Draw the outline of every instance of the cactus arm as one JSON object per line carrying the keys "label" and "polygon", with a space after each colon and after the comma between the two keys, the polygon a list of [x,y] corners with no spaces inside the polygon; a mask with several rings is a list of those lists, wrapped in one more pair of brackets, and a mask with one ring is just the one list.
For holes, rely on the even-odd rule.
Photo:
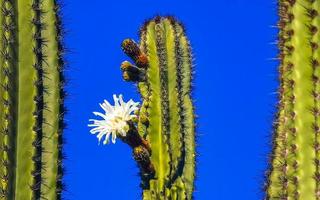
{"label": "cactus arm", "polygon": [[[33,173],[35,169],[34,161],[38,159],[36,155],[36,149],[33,144],[36,140],[36,134],[34,129],[37,125],[36,121],[36,117],[34,114],[37,110],[36,105],[34,101],[37,96],[37,89],[34,84],[26,84],[29,83],[35,83],[38,79],[38,74],[34,67],[37,59],[34,53],[34,49],[36,46],[34,38],[34,27],[32,26],[32,22],[34,15],[34,11],[29,7],[33,4],[33,0],[28,0],[24,1],[19,1],[18,6],[18,23],[24,26],[19,26],[19,30],[18,34],[19,40],[19,48],[18,52],[19,58],[18,68],[19,72],[18,82],[19,86],[19,94],[18,99],[19,103],[18,107],[17,138],[17,163],[16,174],[15,195],[16,199],[32,199],[34,195],[31,189],[35,183]],[[33,190],[37,190],[36,186]]]}
{"label": "cactus arm", "polygon": [[122,42],[122,48],[127,55],[135,62],[136,67],[127,61],[122,63],[121,68],[123,72],[123,78],[127,81],[137,82],[138,86],[143,102],[138,114],[139,120],[137,125],[139,134],[142,137],[150,144],[151,150],[151,164],[154,166],[155,176],[142,176],[143,199],[148,200],[157,199],[188,200],[192,199],[195,166],[194,115],[193,104],[191,100],[192,63],[191,60],[191,50],[182,25],[172,17],[162,17],[158,16],[153,19],[146,22],[140,30],[140,48],[133,40],[127,39]]}
{"label": "cactus arm", "polygon": [[162,113],[161,104],[161,98],[160,77],[159,62],[156,41],[155,24],[153,21],[148,27],[148,32],[146,40],[148,51],[148,57],[149,63],[148,72],[148,77],[152,77],[152,79],[149,79],[150,89],[151,87],[151,93],[148,111],[149,118],[148,137],[152,149],[158,149],[157,151],[153,151],[151,156],[151,160],[154,165],[156,172],[156,176],[158,180],[157,188],[159,193],[163,190],[165,180],[168,175],[170,169],[169,164],[168,147],[165,141],[165,136],[162,132],[162,120],[159,116],[159,113]]}
{"label": "cactus arm", "polygon": [[57,21],[56,18],[54,1],[50,0],[42,0],[42,9],[44,12],[42,19],[47,28],[42,31],[43,38],[48,42],[43,47],[43,51],[46,56],[46,60],[44,65],[45,77],[43,80],[44,87],[46,91],[43,96],[46,107],[43,111],[44,124],[42,124],[43,134],[43,150],[42,159],[45,164],[45,169],[42,173],[42,177],[43,181],[41,187],[43,195],[44,193],[47,199],[57,199],[61,192],[57,186],[57,179],[59,179],[58,169],[59,155],[59,144],[58,140],[59,136],[60,106],[60,90],[59,61],[57,36],[56,25]]}

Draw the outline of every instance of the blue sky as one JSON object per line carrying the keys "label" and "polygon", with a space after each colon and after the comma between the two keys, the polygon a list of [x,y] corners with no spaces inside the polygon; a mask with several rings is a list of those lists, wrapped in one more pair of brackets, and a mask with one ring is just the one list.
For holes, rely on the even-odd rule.
{"label": "blue sky", "polygon": [[223,1],[201,0],[171,0],[153,1],[147,0],[131,1],[125,0],[111,1],[101,0],[79,1],[64,0],[64,20],[68,34],[66,36],[66,44],[70,52],[68,56],[69,66],[66,73],[69,80],[67,105],[69,112],[66,118],[68,125],[65,136],[67,142],[64,150],[67,157],[65,164],[66,171],[65,180],[67,190],[64,194],[65,199],[85,200],[89,199],[128,200],[141,198],[139,184],[138,170],[131,156],[131,149],[119,141],[114,145],[103,146],[98,144],[97,138],[89,133],[88,119],[93,117],[92,112],[101,110],[98,105],[103,99],[112,100],[112,94],[124,94],[125,101],[132,98],[138,102],[139,96],[134,86],[122,80],[119,68],[120,63],[128,58],[122,52],[120,46],[123,39],[128,38],[138,39],[138,30],[143,21],[157,14],[164,15],[174,15],[184,23],[193,48],[195,69],[195,86],[194,95],[198,120],[198,164],[195,199],[206,200],[216,199],[223,200],[253,200],[262,198],[263,175],[266,168],[272,122],[276,100],[277,76],[277,62],[271,59],[278,53],[274,43],[277,36],[277,29],[273,28],[277,21],[276,1],[254,0],[227,0]]}

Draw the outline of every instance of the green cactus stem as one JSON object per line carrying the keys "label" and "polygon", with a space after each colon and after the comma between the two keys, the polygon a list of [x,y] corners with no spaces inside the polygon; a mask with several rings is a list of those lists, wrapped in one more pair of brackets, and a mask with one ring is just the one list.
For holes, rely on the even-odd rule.
{"label": "green cactus stem", "polygon": [[55,0],[0,0],[0,52],[0,128],[0,199],[60,199],[62,188],[62,136],[64,108],[63,104],[64,94],[63,86],[64,82],[62,69],[63,65],[63,48],[61,38],[61,22],[59,18],[59,8]]}
{"label": "green cactus stem", "polygon": [[279,75],[280,82],[278,112],[276,118],[273,145],[273,152],[271,158],[271,166],[270,170],[267,174],[266,193],[266,199],[274,200],[272,199],[315,200],[320,200],[320,78],[320,70],[319,66],[320,56],[320,51],[319,47],[320,41],[320,0],[279,0],[279,41],[278,45],[280,49],[279,59],[280,59]]}
{"label": "green cactus stem", "polygon": [[176,200],[192,199],[194,187],[195,165],[195,146],[194,109],[191,97],[192,67],[192,59],[190,46],[183,27],[179,22],[172,17],[157,17],[146,22],[141,29],[140,34],[140,45],[129,39],[124,40],[122,47],[125,53],[134,61],[135,65],[127,61],[123,62],[121,66],[123,73],[123,78],[127,81],[136,82],[143,101],[139,112],[138,129],[140,136],[147,141],[150,146],[150,161],[154,168],[155,174],[141,173],[142,177],[143,199],[147,200],[156,199],[171,199]]}

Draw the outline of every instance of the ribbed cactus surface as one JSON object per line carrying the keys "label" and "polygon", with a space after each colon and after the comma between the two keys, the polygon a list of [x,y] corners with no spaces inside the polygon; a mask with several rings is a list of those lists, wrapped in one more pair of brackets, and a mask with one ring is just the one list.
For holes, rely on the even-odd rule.
{"label": "ribbed cactus surface", "polygon": [[[138,151],[133,154],[140,164],[141,170],[143,194],[143,199],[147,200],[154,199],[192,199],[192,194],[194,189],[195,163],[195,140],[194,109],[191,97],[192,67],[192,59],[190,46],[184,30],[183,26],[172,17],[158,17],[146,22],[140,30],[140,45],[136,44],[133,40],[128,39],[123,42],[122,47],[124,51],[135,62],[135,66],[127,61],[122,63],[123,76],[125,80],[136,82],[140,91],[143,102],[139,112],[138,129],[139,134],[149,145],[151,150],[149,155],[141,157],[140,153],[145,151]],[[149,168],[142,167],[144,162],[148,162],[149,158],[152,166]]]}
{"label": "ribbed cactus surface", "polygon": [[279,55],[280,63],[279,71],[280,75],[279,101],[277,119],[274,125],[275,129],[274,133],[273,150],[271,165],[266,186],[266,199],[297,200],[320,200],[320,68],[319,64],[320,60],[320,51],[319,47],[320,41],[320,0],[279,0],[279,44],[280,51]]}
{"label": "ribbed cactus surface", "polygon": [[0,0],[0,72],[0,175],[0,199],[19,199],[23,200],[40,199],[45,199],[49,200],[60,199],[62,187],[61,179],[62,173],[62,156],[61,147],[62,141],[63,115],[64,111],[63,102],[64,93],[63,88],[63,74],[62,70],[63,62],[61,34],[61,23],[58,17],[59,10],[56,0]]}

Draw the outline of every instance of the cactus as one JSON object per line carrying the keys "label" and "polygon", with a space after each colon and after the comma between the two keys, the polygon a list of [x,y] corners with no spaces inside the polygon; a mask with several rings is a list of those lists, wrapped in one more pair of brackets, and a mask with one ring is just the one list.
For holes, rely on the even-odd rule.
{"label": "cactus", "polygon": [[280,75],[279,77],[280,81],[278,111],[274,125],[274,135],[270,169],[267,174],[266,191],[266,198],[271,200],[275,199],[314,200],[320,200],[320,68],[319,64],[320,60],[320,51],[319,47],[320,41],[320,0],[279,0],[279,36],[278,45],[280,50],[279,55],[280,64],[279,71]]}
{"label": "cactus", "polygon": [[192,199],[194,187],[195,165],[195,145],[194,122],[194,110],[191,95],[192,69],[192,62],[190,45],[185,33],[184,27],[172,17],[157,17],[146,22],[142,27],[140,31],[140,43],[139,45],[130,39],[123,40],[122,47],[124,51],[135,63],[134,65],[127,61],[123,62],[121,66],[123,73],[123,78],[127,81],[136,82],[143,101],[138,116],[137,131],[146,144],[134,149],[134,156],[138,163],[141,169],[143,195],[143,199],[147,200],[152,199]]}
{"label": "cactus", "polygon": [[45,199],[52,200],[61,198],[62,185],[62,136],[64,108],[63,104],[64,94],[63,86],[64,82],[63,73],[63,51],[61,25],[59,17],[59,7],[55,0],[0,0],[0,36],[1,40],[0,45],[0,96],[0,175],[1,179],[0,186],[0,199]]}

